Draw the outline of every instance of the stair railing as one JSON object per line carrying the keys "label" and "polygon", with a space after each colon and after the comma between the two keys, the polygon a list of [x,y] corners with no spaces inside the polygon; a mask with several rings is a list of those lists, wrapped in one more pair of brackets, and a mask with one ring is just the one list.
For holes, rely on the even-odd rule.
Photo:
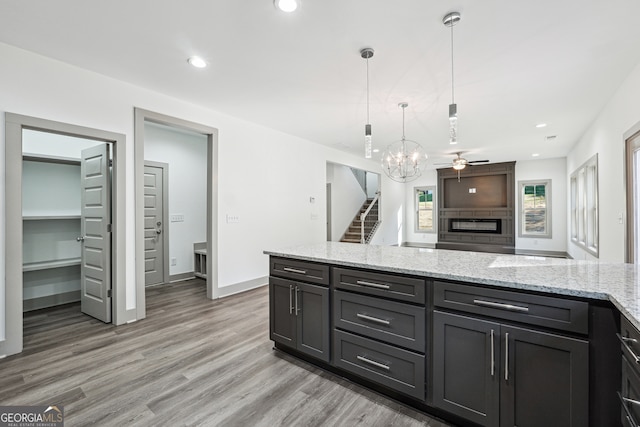
{"label": "stair railing", "polygon": [[376,191],[376,196],[371,203],[364,213],[363,212],[360,216],[361,226],[361,244],[365,244],[366,243],[365,228],[364,224],[367,216],[375,204],[379,202],[380,196],[380,191],[378,191],[377,193]]}

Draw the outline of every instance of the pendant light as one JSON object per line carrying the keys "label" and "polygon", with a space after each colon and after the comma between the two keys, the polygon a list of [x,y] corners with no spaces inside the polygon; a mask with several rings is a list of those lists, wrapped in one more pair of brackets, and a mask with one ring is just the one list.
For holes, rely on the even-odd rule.
{"label": "pendant light", "polygon": [[443,17],[443,24],[451,29],[451,70],[452,98],[452,102],[449,106],[449,144],[457,144],[457,105],[454,99],[454,74],[453,41],[453,28],[461,19],[460,13],[456,12],[451,12]]}
{"label": "pendant light", "polygon": [[363,48],[360,52],[361,57],[366,60],[366,82],[367,104],[367,123],[365,126],[365,158],[370,159],[372,156],[372,139],[371,126],[369,118],[369,60],[374,54],[374,50],[370,48]]}
{"label": "pendant light", "polygon": [[392,180],[403,183],[415,180],[420,176],[426,165],[427,157],[420,145],[416,142],[405,138],[405,110],[408,104],[404,102],[397,105],[402,109],[403,114],[402,125],[402,139],[389,145],[382,156],[382,167],[386,175]]}

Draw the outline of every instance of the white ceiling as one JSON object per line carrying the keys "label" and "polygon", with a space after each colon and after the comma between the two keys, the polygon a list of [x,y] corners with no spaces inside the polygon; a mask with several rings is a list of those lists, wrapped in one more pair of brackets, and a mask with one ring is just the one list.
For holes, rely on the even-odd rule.
{"label": "white ceiling", "polygon": [[[364,47],[372,47],[376,53],[370,61],[371,117],[375,146],[382,149],[402,136],[402,112],[397,103],[408,101],[406,136],[421,143],[435,163],[453,158],[446,153],[463,150],[466,158],[499,161],[530,159],[535,151],[542,158],[565,156],[640,59],[640,1],[632,0],[304,0],[299,11],[288,15],[275,9],[272,0],[28,0],[4,0],[0,2],[0,41],[319,143],[361,154],[366,120],[366,64],[358,52]],[[454,29],[455,89],[459,120],[459,145],[448,145],[448,105],[451,101],[450,30],[441,23],[443,15],[453,10],[461,12],[462,20]],[[191,68],[185,60],[192,55],[204,56],[211,65],[203,70]],[[549,123],[543,130],[534,127],[539,122]],[[548,135],[558,135],[552,143],[545,140]]]}

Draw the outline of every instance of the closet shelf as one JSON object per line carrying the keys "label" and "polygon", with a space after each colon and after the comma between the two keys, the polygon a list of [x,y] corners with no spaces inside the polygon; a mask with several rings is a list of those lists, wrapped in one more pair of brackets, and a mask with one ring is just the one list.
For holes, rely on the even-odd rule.
{"label": "closet shelf", "polygon": [[23,217],[23,221],[38,220],[55,220],[76,219],[80,219],[82,215],[78,214],[75,214],[71,215],[24,215]]}
{"label": "closet shelf", "polygon": [[23,272],[43,270],[47,269],[67,267],[81,264],[81,258],[68,258],[70,259],[65,259],[46,261],[29,263],[23,264]]}

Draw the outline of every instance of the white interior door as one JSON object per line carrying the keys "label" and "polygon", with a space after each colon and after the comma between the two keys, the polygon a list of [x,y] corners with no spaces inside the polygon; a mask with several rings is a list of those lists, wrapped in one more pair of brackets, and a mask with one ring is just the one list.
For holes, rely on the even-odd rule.
{"label": "white interior door", "polygon": [[145,253],[145,285],[150,285],[159,284],[164,282],[164,264],[165,260],[164,251],[164,238],[163,234],[164,226],[163,209],[164,205],[163,190],[163,168],[148,165],[144,165],[144,231]]}
{"label": "white interior door", "polygon": [[81,254],[81,308],[82,312],[107,323],[111,322],[111,203],[109,155],[109,144],[102,144],[82,151],[81,172],[81,238],[82,247]]}

